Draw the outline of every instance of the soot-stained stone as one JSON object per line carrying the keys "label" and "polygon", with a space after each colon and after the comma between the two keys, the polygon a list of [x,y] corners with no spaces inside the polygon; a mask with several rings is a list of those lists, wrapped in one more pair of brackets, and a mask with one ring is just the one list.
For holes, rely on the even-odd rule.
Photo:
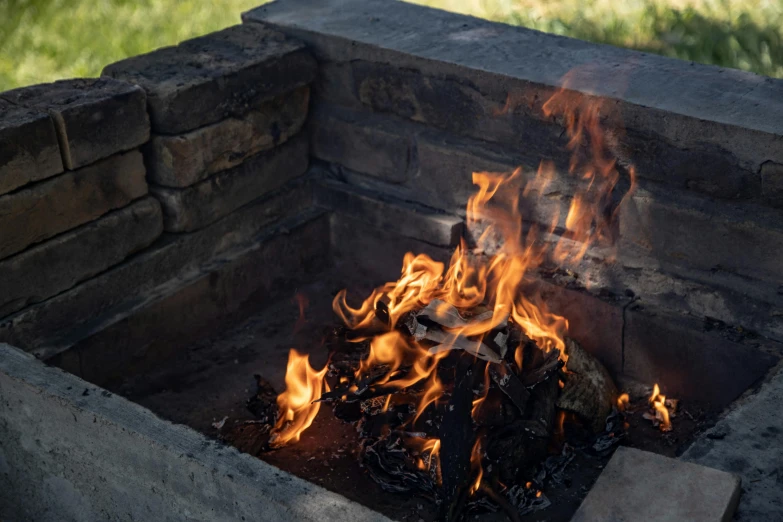
{"label": "soot-stained stone", "polygon": [[160,49],[148,54],[130,58],[108,66],[103,70],[103,75],[130,81],[143,87],[148,96],[148,105],[154,131],[165,134],[178,134],[234,116],[243,114],[259,103],[311,82],[316,76],[316,62],[301,43],[278,32],[254,24],[236,26],[173,46]]}
{"label": "soot-stained stone", "polygon": [[107,78],[92,79],[74,79],[22,88],[7,92],[0,96],[18,105],[43,112],[48,112],[54,123],[58,134],[62,160],[66,168],[73,170],[120,152],[135,148],[148,140],[150,131],[145,92],[136,85]]}
{"label": "soot-stained stone", "polygon": [[182,135],[172,136],[161,135],[153,137],[146,152],[146,162],[149,170],[148,175],[152,183],[170,187],[185,187],[194,184],[215,173],[236,166],[248,157],[283,143],[301,129],[307,116],[309,99],[309,88],[305,86],[263,103],[242,116],[233,117]]}
{"label": "soot-stained stone", "polygon": [[242,164],[217,174],[185,189],[180,189],[152,186],[150,190],[161,202],[163,208],[165,230],[175,232],[182,232],[198,230],[259,197],[278,188],[288,181],[304,174],[308,166],[308,142],[305,135],[300,135],[280,146],[246,159]]}
{"label": "soot-stained stone", "polygon": [[68,172],[24,189],[0,197],[0,230],[4,231],[0,237],[0,259],[4,258],[21,251],[30,245],[40,242],[95,219],[109,211],[123,206],[147,193],[144,167],[141,152],[131,151],[113,156],[92,165]]}
{"label": "soot-stained stone", "polygon": [[7,193],[30,182],[41,180],[62,172],[63,167],[54,124],[46,111],[25,108],[4,100],[0,93],[0,157],[0,195]]}
{"label": "soot-stained stone", "polygon": [[72,287],[78,283],[118,263],[130,254],[148,246],[162,233],[162,217],[159,203],[154,198],[148,197],[82,226],[44,242],[24,252],[0,262],[0,288],[4,289],[0,296],[0,318],[19,310],[30,304],[42,301]]}

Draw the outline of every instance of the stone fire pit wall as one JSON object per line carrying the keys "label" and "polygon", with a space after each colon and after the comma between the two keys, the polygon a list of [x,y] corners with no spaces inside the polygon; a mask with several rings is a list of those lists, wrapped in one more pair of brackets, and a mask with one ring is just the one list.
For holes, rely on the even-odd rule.
{"label": "stone fire pit wall", "polygon": [[[573,94],[600,100],[623,119],[617,150],[621,162],[636,164],[638,188],[620,208],[615,256],[595,247],[573,272],[541,275],[544,297],[553,310],[569,318],[569,332],[616,374],[661,384],[668,395],[726,405],[760,380],[783,352],[783,81],[535,32],[389,0],[279,0],[244,14],[244,24],[108,66],[101,78],[68,80],[0,93],[0,340],[74,374],[67,375],[3,344],[0,369],[0,431],[14,434],[0,463],[0,481],[18,475],[4,491],[10,500],[41,489],[37,470],[47,477],[60,457],[72,474],[113,458],[111,445],[99,444],[99,457],[75,461],[69,443],[92,456],[94,433],[84,421],[66,445],[51,438],[64,418],[102,418],[121,443],[136,432],[162,445],[173,463],[179,449],[166,441],[172,426],[115,397],[79,392],[82,377],[93,385],[227,326],[344,257],[361,263],[363,253],[392,278],[406,249],[445,257],[464,234],[463,215],[474,171],[535,170],[542,158],[555,162],[558,177],[526,215],[533,223],[568,205],[575,191],[567,171],[569,156],[563,122],[543,116],[542,107],[570,71]],[[193,500],[183,488],[171,518],[182,520]],[[203,455],[186,455],[206,474],[215,455],[206,445]],[[27,445],[40,431],[58,452]],[[133,446],[125,462],[135,462],[146,449]],[[68,501],[53,497],[54,521]],[[130,503],[163,505],[139,493]],[[186,429],[187,447],[206,443]],[[46,502],[31,501],[19,509],[48,509]],[[232,496],[218,496],[228,512]]]}
{"label": "stone fire pit wall", "polygon": [[[778,342],[783,341],[783,81],[549,35],[393,1],[373,0],[279,0],[244,14],[245,24],[107,66],[101,79],[69,80],[0,94],[0,134],[0,339],[95,381],[154,347],[188,341],[250,308],[246,304],[340,255],[383,251],[393,277],[402,244],[414,250],[445,253],[457,243],[473,171],[508,171],[520,166],[532,173],[543,158],[558,166],[557,179],[526,214],[531,221],[547,221],[552,210],[566,210],[572,196],[564,122],[543,116],[542,105],[571,73],[572,93],[602,101],[622,116],[617,151],[622,162],[636,164],[638,189],[620,208],[616,257],[596,247],[571,275],[541,274],[548,304],[570,319],[570,332],[613,371],[646,381],[660,380],[672,394],[725,394],[717,400],[728,402],[753,383],[780,354]],[[109,331],[110,345],[92,338]]]}
{"label": "stone fire pit wall", "polygon": [[[308,111],[310,88],[317,65],[302,43],[256,25],[242,25],[108,66],[101,79],[71,80],[29,87],[0,94],[0,308],[0,338],[46,359],[76,343],[200,279],[213,266],[239,258],[258,246],[258,235],[274,235],[274,225],[283,222],[292,230],[314,218],[306,173],[308,166],[308,137],[302,130]],[[213,277],[213,309],[200,311],[217,321],[232,313],[252,293],[271,281],[248,271],[249,283],[230,305],[216,301],[226,293]],[[285,250],[270,241],[261,254],[285,257]],[[328,240],[312,241],[313,251],[328,252]],[[103,356],[121,367],[122,351]]]}
{"label": "stone fire pit wall", "polygon": [[[745,365],[743,352],[724,338],[765,346],[758,336],[783,340],[783,81],[743,72],[681,61],[512,27],[395,1],[373,0],[280,0],[244,14],[245,23],[266,25],[305,42],[320,64],[309,119],[312,158],[326,163],[329,176],[344,187],[357,187],[386,199],[416,205],[460,216],[473,189],[471,171],[510,171],[519,165],[532,174],[542,159],[553,160],[560,174],[527,215],[548,225],[552,210],[560,208],[563,217],[574,191],[567,170],[570,155],[563,121],[545,117],[541,105],[557,91],[568,73],[573,94],[602,101],[620,116],[618,153],[621,163],[634,163],[639,180],[635,193],[620,207],[616,259],[594,248],[572,277],[553,278],[551,305],[570,319],[573,334],[615,371],[649,381],[669,376],[671,393],[694,391],[716,353],[730,353],[739,369]],[[682,368],[682,375],[672,376],[671,368]],[[724,375],[726,383],[738,375]]]}

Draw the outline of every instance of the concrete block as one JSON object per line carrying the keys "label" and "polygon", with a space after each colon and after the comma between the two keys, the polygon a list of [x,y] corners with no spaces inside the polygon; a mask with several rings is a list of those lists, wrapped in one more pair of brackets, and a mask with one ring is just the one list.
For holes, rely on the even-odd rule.
{"label": "concrete block", "polygon": [[181,188],[192,185],[215,173],[236,166],[249,157],[285,142],[300,130],[307,116],[309,101],[309,88],[305,86],[265,102],[241,116],[233,117],[179,136],[154,135],[145,153],[149,181],[158,185]]}
{"label": "concrete block", "polygon": [[112,268],[62,293],[25,309],[0,321],[0,342],[9,342],[42,358],[47,358],[68,348],[77,342],[101,330],[150,298],[148,292],[170,281],[183,277],[230,250],[250,243],[264,228],[299,214],[313,206],[312,188],[309,182],[300,179],[263,198],[238,210],[198,232],[171,235],[165,234],[152,246]]}
{"label": "concrete block", "polygon": [[31,182],[47,178],[64,171],[54,123],[46,112],[21,107],[2,99],[0,95],[0,157],[0,195],[5,194]]}
{"label": "concrete block", "polygon": [[740,480],[737,476],[711,468],[681,461],[648,452],[620,446],[617,450],[574,516],[572,522],[642,521],[649,522],[665,522],[683,520],[691,522],[729,522],[736,509],[740,495]]}
{"label": "concrete block", "polygon": [[345,498],[278,469],[261,460],[211,440],[185,426],[172,424],[140,406],[56,368],[50,367],[9,345],[0,345],[0,404],[3,414],[0,424],[0,516],[3,520],[53,522],[76,520],[90,522],[105,520],[108,514],[118,520],[156,520],[162,522],[213,520],[236,522],[253,520],[318,522],[324,520],[339,520],[347,522],[389,522],[386,517]]}
{"label": "concrete block", "polygon": [[[467,201],[477,188],[472,181],[473,172],[487,172],[509,173],[521,166],[527,179],[534,177],[542,158],[516,152],[495,144],[451,135],[388,115],[381,115],[322,104],[309,116],[312,139],[311,153],[317,158],[398,186],[385,188],[387,192],[395,192],[405,199],[458,214],[464,215]],[[523,214],[531,220],[539,220],[549,226],[553,213],[559,211],[565,217],[575,185],[567,171],[567,161],[559,169],[560,174],[549,183],[544,194],[535,189],[525,197],[522,206]]]}
{"label": "concrete block", "polygon": [[147,193],[147,187],[142,156],[137,150],[116,155],[75,171],[71,171],[21,190],[0,197],[0,230],[4,231],[0,239],[0,259],[4,258],[21,251],[29,246],[93,220],[110,211],[124,206]]}
{"label": "concrete block", "polygon": [[353,103],[344,99],[350,93],[360,104],[457,134],[505,145],[549,158],[564,153],[563,122],[544,117],[542,106],[561,87],[565,77],[574,96],[604,103],[623,123],[626,136],[617,136],[621,159],[637,162],[637,175],[683,189],[705,192],[723,198],[760,198],[760,165],[767,160],[783,163],[783,81],[750,74],[556,36],[400,2],[380,0],[294,0],[266,5],[244,14],[245,22],[263,22],[307,43],[320,63],[336,64],[322,70],[333,78],[319,80],[320,84],[331,86],[353,81],[353,89],[341,89],[338,98],[330,99],[337,89],[321,89],[316,95],[344,105]]}
{"label": "concrete block", "polygon": [[760,379],[779,359],[781,351],[780,344],[752,337],[743,343],[734,341],[719,330],[709,328],[709,324],[703,319],[680,316],[652,307],[630,306],[624,313],[624,357],[623,374],[645,383],[660,383],[664,393],[673,397],[687,397],[717,405],[727,405]]}
{"label": "concrete block", "polygon": [[125,80],[142,86],[148,95],[148,106],[154,131],[163,134],[178,134],[234,116],[242,115],[260,103],[311,82],[316,76],[316,63],[303,44],[280,33],[257,25],[230,26],[230,28],[143,55],[130,58],[108,66],[103,70],[103,75]]}
{"label": "concrete block", "polygon": [[405,237],[388,228],[377,228],[360,219],[335,211],[330,217],[330,234],[335,264],[343,269],[361,273],[368,285],[380,285],[387,281],[395,281],[399,278],[405,253],[425,254],[437,261],[448,263],[452,253],[452,249],[432,245],[411,237]]}
{"label": "concrete block", "polygon": [[404,183],[410,178],[416,162],[416,140],[414,135],[405,135],[401,128],[388,119],[374,118],[361,113],[344,111],[332,111],[327,106],[312,115],[309,123],[312,144],[311,149],[314,156],[323,160],[338,163],[346,167],[392,183]]}
{"label": "concrete block", "polygon": [[619,216],[620,238],[620,257],[645,257],[649,262],[665,268],[683,266],[707,271],[714,270],[731,272],[743,276],[780,282],[783,278],[783,231],[777,211],[762,207],[715,202],[671,191],[646,189],[638,191],[622,205]]}
{"label": "concrete block", "polygon": [[339,182],[328,181],[320,185],[316,193],[316,202],[325,207],[365,222],[377,228],[393,230],[401,235],[422,241],[440,247],[454,248],[458,245],[463,233],[463,220],[458,217],[400,201],[388,202],[377,199],[377,195]]}
{"label": "concrete block", "polygon": [[18,105],[41,111],[48,111],[56,125],[63,162],[68,169],[77,169],[117,153],[138,147],[149,139],[149,120],[146,109],[146,97],[144,91],[135,85],[106,78],[65,80],[18,89],[4,93],[0,96]]}
{"label": "concrete block", "polygon": [[32,304],[42,301],[70,288],[120,262],[128,256],[150,245],[162,232],[162,216],[159,202],[150,196],[119,210],[109,213],[98,219],[39,244],[0,262],[0,288],[4,289],[0,296],[0,318]]}
{"label": "concrete block", "polygon": [[699,436],[681,458],[686,461],[718,469],[739,475],[742,480],[742,494],[734,520],[738,522],[750,522],[779,520],[783,511],[783,488],[781,484],[781,471],[783,467],[783,452],[779,451],[783,443],[783,416],[776,414],[783,400],[783,373],[778,369],[755,392],[740,400],[719,420],[715,426]]}
{"label": "concrete block", "polygon": [[249,158],[239,165],[215,175],[187,188],[180,189],[152,186],[150,192],[160,200],[163,208],[165,230],[173,232],[186,232],[202,228],[242,206],[280,187],[289,181],[304,174],[308,166],[308,143],[305,135],[299,135],[280,146]]}
{"label": "concrete block", "polygon": [[259,312],[277,298],[288,297],[292,288],[311,280],[329,264],[329,219],[321,212],[306,213],[286,222],[285,229],[275,228],[245,247],[228,251],[181,278],[177,278],[145,293],[145,305],[122,311],[108,326],[47,361],[99,385],[121,377],[131,366],[135,372],[155,369],[155,365],[184,347]]}

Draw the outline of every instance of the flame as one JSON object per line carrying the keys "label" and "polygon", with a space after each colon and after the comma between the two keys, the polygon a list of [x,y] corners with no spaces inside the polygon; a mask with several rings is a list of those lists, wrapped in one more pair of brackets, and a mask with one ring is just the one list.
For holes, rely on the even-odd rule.
{"label": "flame", "polygon": [[273,447],[280,447],[290,442],[298,442],[302,433],[311,425],[320,408],[320,403],[316,402],[321,396],[323,387],[328,392],[329,388],[324,379],[328,368],[328,364],[320,371],[316,372],[309,364],[309,356],[300,354],[296,350],[290,349],[285,379],[286,390],[278,396],[279,416],[269,443]]}
{"label": "flame", "polygon": [[[372,333],[369,355],[362,361],[355,375],[357,379],[379,370],[385,373],[375,384],[400,388],[414,387],[419,396],[415,420],[446,391],[437,374],[437,364],[459,340],[461,348],[480,345],[488,334],[512,321],[543,351],[558,349],[562,360],[566,361],[564,337],[569,328],[567,319],[549,310],[536,284],[536,272],[542,265],[554,263],[566,268],[580,262],[592,244],[612,242],[618,199],[615,195],[626,173],[631,183],[619,202],[633,191],[635,183],[634,167],[618,162],[619,141],[616,134],[602,131],[603,123],[617,112],[601,100],[570,90],[572,76],[565,76],[563,86],[543,106],[544,116],[564,123],[572,156],[568,171],[577,190],[566,206],[546,216],[523,216],[522,208],[540,202],[558,176],[554,163],[543,160],[535,172],[526,172],[520,167],[510,173],[473,172],[472,179],[477,191],[467,201],[466,220],[472,241],[462,240],[447,264],[409,252],[404,255],[399,279],[379,286],[357,306],[348,305],[346,289],[338,292],[333,301],[333,310],[350,329]],[[297,428],[277,426],[279,440],[294,440],[310,423],[318,409],[309,403],[321,394],[322,372],[315,373],[309,366],[292,368],[289,361],[288,390],[280,398],[284,421]],[[407,313],[429,305],[436,300],[443,302],[436,307],[435,314],[457,313],[473,320],[457,321],[444,328],[445,340],[435,354],[395,328]],[[307,390],[297,410],[290,405],[294,390]],[[517,367],[522,368],[524,346],[517,346],[512,354]],[[474,415],[485,399],[486,394],[473,402]],[[490,312],[476,317],[478,308]],[[282,433],[297,432],[284,439]]]}
{"label": "flame", "polygon": [[483,389],[482,394],[479,398],[475,399],[472,403],[472,408],[471,413],[474,420],[477,418],[477,415],[482,403],[486,400],[490,387],[489,364],[486,364],[484,370],[483,385]]}
{"label": "flame", "polygon": [[478,437],[475,442],[471,452],[470,462],[471,464],[471,474],[475,474],[475,478],[472,483],[469,490],[470,495],[475,494],[479,489],[483,475],[481,441],[481,437]]}
{"label": "flame", "polygon": [[616,402],[617,403],[617,407],[619,411],[625,411],[630,402],[629,395],[626,393],[622,393],[624,394],[619,395]]}
{"label": "flame", "polygon": [[655,417],[660,422],[659,427],[661,431],[671,431],[672,427],[670,420],[669,410],[666,405],[666,396],[660,394],[660,390],[657,382],[654,386],[652,394],[649,400],[650,405],[653,407],[656,413]]}

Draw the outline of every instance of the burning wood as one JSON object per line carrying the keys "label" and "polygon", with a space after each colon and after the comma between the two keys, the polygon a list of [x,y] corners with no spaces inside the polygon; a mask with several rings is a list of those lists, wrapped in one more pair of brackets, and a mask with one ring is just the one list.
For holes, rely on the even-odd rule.
{"label": "burning wood", "polygon": [[[291,349],[286,378],[286,390],[277,399],[278,416],[268,438],[272,448],[298,441],[325,402],[331,405],[339,419],[355,423],[361,442],[361,462],[371,477],[388,491],[420,493],[440,500],[442,520],[456,520],[468,506],[501,507],[514,519],[550,503],[543,491],[545,481],[559,481],[574,456],[573,449],[564,445],[559,456],[549,456],[548,451],[565,410],[572,413],[599,435],[593,443],[604,452],[622,437],[617,389],[605,368],[567,335],[568,320],[549,311],[543,299],[530,283],[533,271],[546,262],[558,264],[565,270],[582,259],[591,243],[609,240],[620,173],[599,128],[602,108],[562,91],[544,105],[547,116],[565,120],[575,158],[570,168],[583,188],[573,198],[563,223],[556,214],[546,235],[561,233],[559,242],[542,241],[537,226],[524,226],[520,200],[541,193],[555,172],[548,162],[526,180],[520,168],[509,175],[473,173],[478,190],[468,201],[467,222],[474,235],[475,249],[461,242],[447,266],[424,255],[405,254],[400,279],[377,288],[356,309],[348,304],[344,289],[335,296],[332,307],[345,326],[337,343],[327,343],[333,361],[318,372],[309,365],[308,358]],[[655,395],[650,401],[662,426],[670,426],[666,399]],[[260,393],[253,413],[269,422],[272,414],[268,392]]]}

